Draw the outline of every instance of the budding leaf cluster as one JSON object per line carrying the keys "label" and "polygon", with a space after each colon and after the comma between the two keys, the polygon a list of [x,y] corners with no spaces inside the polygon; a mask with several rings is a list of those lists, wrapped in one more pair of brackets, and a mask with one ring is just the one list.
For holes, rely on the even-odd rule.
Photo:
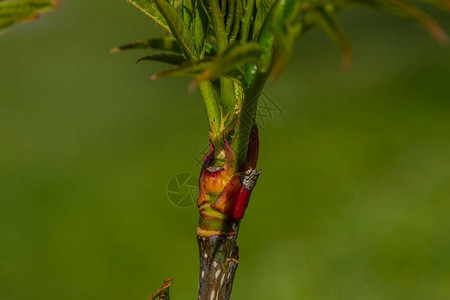
{"label": "budding leaf cluster", "polygon": [[[251,84],[252,76],[245,73],[246,69],[258,68],[258,72],[281,71],[287,62],[295,42],[313,27],[320,27],[339,48],[343,54],[344,66],[350,66],[352,59],[352,51],[343,29],[337,18],[338,12],[351,6],[367,7],[417,22],[428,30],[439,42],[445,42],[447,37],[436,21],[426,13],[406,0],[197,0],[129,0],[128,2],[150,17],[169,37],[155,38],[133,42],[111,50],[113,52],[131,49],[149,49],[163,51],[165,55],[150,55],[140,60],[152,60],[171,64],[176,66],[153,77],[154,79],[162,77],[194,77],[197,81],[227,77],[247,86]],[[450,0],[420,0],[441,7],[450,10]]]}
{"label": "budding leaf cluster", "polygon": [[[229,139],[241,165],[245,161],[248,139],[255,120],[257,98],[270,75],[274,80],[281,75],[288,62],[296,42],[314,27],[320,28],[342,52],[344,68],[349,68],[353,60],[352,48],[337,17],[337,13],[352,6],[366,7],[416,22],[421,25],[435,38],[441,42],[447,42],[447,36],[435,20],[409,0],[129,0],[128,2],[152,19],[167,36],[137,41],[110,50],[114,52],[131,49],[140,49],[155,50],[161,52],[143,57],[138,61],[158,61],[172,66],[152,76],[152,80],[167,77],[185,77],[192,78],[191,88],[199,87],[203,98],[210,126],[211,138],[217,149],[223,149],[223,138]],[[450,0],[416,0],[416,2],[424,2],[450,10]]]}

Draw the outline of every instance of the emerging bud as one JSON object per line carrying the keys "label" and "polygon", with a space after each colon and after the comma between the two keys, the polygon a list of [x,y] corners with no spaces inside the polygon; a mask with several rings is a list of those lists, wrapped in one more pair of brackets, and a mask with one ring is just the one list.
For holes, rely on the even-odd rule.
{"label": "emerging bud", "polygon": [[235,220],[241,220],[244,216],[245,211],[248,206],[249,198],[254,187],[261,172],[261,170],[257,170],[249,169],[248,171],[235,175],[228,183],[216,201],[211,206],[211,208],[224,214],[228,217]]}
{"label": "emerging bud", "polygon": [[214,165],[213,166],[214,156],[214,146],[210,140],[210,152],[206,154],[202,165],[202,169],[199,184],[199,195],[197,201],[199,207],[204,204],[209,202],[211,199],[209,194],[220,194],[229,181],[237,171],[237,161],[234,152],[228,142],[224,138],[225,152],[225,163],[222,169]]}
{"label": "emerging bud", "polygon": [[[225,152],[225,163],[222,169],[214,165],[214,145],[210,140],[210,151],[205,156],[203,163],[199,186],[198,206],[201,207],[201,212],[205,212],[206,207],[210,208],[222,214],[231,220],[240,221],[244,216],[245,211],[248,205],[250,196],[260,174],[262,170],[255,170],[259,152],[259,139],[257,126],[255,125],[252,130],[250,135],[247,152],[247,158],[239,172],[238,169],[236,155],[226,140],[224,140]],[[218,195],[217,200],[209,206],[202,206],[213,201],[210,195]]]}

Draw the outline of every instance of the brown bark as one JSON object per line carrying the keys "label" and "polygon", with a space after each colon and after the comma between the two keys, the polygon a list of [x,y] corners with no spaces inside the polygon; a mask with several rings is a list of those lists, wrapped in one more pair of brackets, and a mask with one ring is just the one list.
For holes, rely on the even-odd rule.
{"label": "brown bark", "polygon": [[239,225],[237,221],[233,226],[234,231],[229,233],[207,231],[197,228],[197,239],[199,247],[200,263],[200,270],[199,289],[198,300],[226,300],[230,299],[231,292],[235,274],[238,264],[238,255],[237,238]]}

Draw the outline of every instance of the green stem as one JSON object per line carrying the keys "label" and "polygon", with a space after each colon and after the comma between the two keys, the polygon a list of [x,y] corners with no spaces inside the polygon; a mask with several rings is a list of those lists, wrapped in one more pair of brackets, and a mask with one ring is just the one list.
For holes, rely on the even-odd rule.
{"label": "green stem", "polygon": [[255,122],[255,118],[257,109],[258,101],[260,95],[263,87],[268,77],[268,73],[257,73],[252,84],[245,94],[245,96],[242,102],[242,106],[241,111],[238,116],[238,120],[234,137],[231,145],[237,157],[238,165],[240,169],[243,166],[246,160],[249,140],[251,131]]}
{"label": "green stem", "polygon": [[214,30],[217,42],[218,52],[220,53],[224,51],[225,51],[228,46],[228,41],[224,23],[224,19],[221,10],[220,5],[218,0],[212,0],[211,3],[212,20],[213,22]]}
{"label": "green stem", "polygon": [[239,39],[242,42],[247,42],[251,23],[251,18],[252,18],[255,0],[249,0],[246,5],[245,7],[245,11],[244,16],[241,27],[241,31]]}
{"label": "green stem", "polygon": [[220,127],[221,117],[218,109],[213,90],[212,86],[210,81],[204,80],[199,83],[199,87],[204,103],[210,128],[210,131],[216,134],[219,132]]}
{"label": "green stem", "polygon": [[[228,35],[226,31],[223,14],[218,0],[211,0],[211,7],[213,24],[216,38],[217,41],[218,53],[224,52],[229,46],[228,41]],[[229,79],[224,78],[220,78],[220,102],[224,110],[223,113],[225,116],[228,112],[232,113],[234,110],[235,101],[234,92],[234,86],[233,82]]]}
{"label": "green stem", "polygon": [[[221,78],[220,81],[220,92],[221,104],[223,108],[223,114],[226,115],[229,111],[231,116],[232,116],[234,111],[235,105],[234,84],[232,80],[225,78]],[[228,120],[232,119],[230,116]]]}
{"label": "green stem", "polygon": [[229,39],[230,43],[234,42],[236,39],[239,33],[240,26],[243,8],[242,10],[242,4],[241,0],[236,0],[235,11],[234,16],[233,27],[230,33]]}

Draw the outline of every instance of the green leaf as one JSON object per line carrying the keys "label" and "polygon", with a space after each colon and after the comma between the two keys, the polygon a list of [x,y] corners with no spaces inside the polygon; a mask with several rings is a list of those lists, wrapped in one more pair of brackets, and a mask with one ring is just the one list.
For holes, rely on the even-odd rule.
{"label": "green leaf", "polygon": [[200,5],[208,19],[208,23],[211,24],[212,24],[212,18],[209,12],[210,12],[210,5],[208,0],[197,0],[197,5]]}
{"label": "green leaf", "polygon": [[224,19],[221,10],[220,5],[220,1],[218,0],[212,0],[209,2],[210,4],[212,18],[212,22],[215,34],[217,47],[219,53],[223,52],[228,46],[228,39],[225,28]]}
{"label": "green leaf", "polygon": [[235,69],[248,63],[256,64],[260,61],[262,50],[259,44],[252,42],[241,44],[236,43],[230,46],[226,51],[221,54],[207,66],[203,72],[197,77],[197,81],[200,81],[208,79],[213,80],[226,75],[230,73],[235,70]]}
{"label": "green leaf", "polygon": [[259,37],[264,24],[269,15],[271,10],[275,4],[276,0],[261,0],[259,3],[256,14],[252,36],[252,41],[257,41]]}
{"label": "green leaf", "polygon": [[[226,7],[223,6],[224,1],[222,1],[222,8],[219,0],[211,0],[210,3],[212,17],[214,30],[216,38],[217,49],[220,54],[224,53],[229,48],[229,44],[228,35],[226,31],[224,18],[226,10]],[[235,106],[234,87],[234,83],[230,80],[225,78],[221,78],[220,83],[220,103],[224,110],[228,112],[233,110]],[[205,76],[205,79],[209,77],[207,68],[197,80],[197,82],[203,81],[202,76]],[[217,57],[220,58],[221,56]]]}
{"label": "green leaf", "polygon": [[[261,63],[259,67],[261,72],[266,73],[271,68],[273,60],[275,40],[274,32],[271,25],[271,20],[273,17],[274,12],[273,11],[269,14],[268,19],[261,30],[258,42],[263,50],[263,54],[261,58]],[[254,77],[255,72],[246,72],[250,74],[246,77]]]}
{"label": "green leaf", "polygon": [[181,5],[181,14],[184,22],[188,28],[191,28],[191,26],[194,14],[194,8],[197,1],[195,0],[182,0]]}
{"label": "green leaf", "polygon": [[213,45],[207,42],[205,44],[205,53],[209,56],[216,56],[217,54],[216,50]]}
{"label": "green leaf", "polygon": [[236,4],[236,0],[233,0],[229,1],[228,9],[225,21],[225,27],[227,35],[227,37],[230,33],[233,25],[234,19],[234,15],[236,11],[236,7],[235,9]]}
{"label": "green leaf", "polygon": [[[271,13],[272,17],[269,25],[275,36],[273,50],[274,48],[273,54],[266,50],[266,54],[264,60],[264,67],[268,69],[271,67],[273,70],[272,75],[275,80],[281,75],[291,56],[295,42],[303,27],[302,23],[294,23],[300,13],[300,7],[303,3],[296,0],[285,0],[277,3]],[[265,36],[262,40],[269,44],[271,43],[270,38]],[[267,60],[272,58],[272,66],[268,65]],[[265,28],[261,35],[267,35],[267,31]]]}
{"label": "green leaf", "polygon": [[235,6],[235,11],[233,25],[232,29],[230,33],[229,42],[231,44],[235,41],[239,33],[241,24],[241,19],[243,12],[242,4],[242,0],[234,0],[236,1]]}
{"label": "green leaf", "polygon": [[333,7],[325,5],[323,6],[315,6],[308,10],[304,17],[305,22],[307,26],[311,24],[317,24],[341,50],[343,57],[343,65],[345,69],[349,69],[353,61],[353,55],[351,47],[349,42],[339,22],[336,17]]}
{"label": "green leaf", "polygon": [[201,73],[210,62],[210,60],[204,60],[190,61],[168,69],[157,74],[152,76],[150,79],[155,80],[159,78],[170,77],[194,77]]}
{"label": "green leaf", "polygon": [[255,0],[246,0],[248,1],[244,1],[244,14],[242,19],[239,38],[241,42],[247,42],[251,24],[251,21],[253,16],[253,12],[255,4]]}
{"label": "green leaf", "polygon": [[170,5],[166,0],[153,0],[157,6],[160,12],[164,17],[172,33],[172,34],[179,43],[186,54],[191,60],[197,58],[193,41],[193,37],[190,31],[185,25],[183,20],[180,15],[175,8]]}
{"label": "green leaf", "polygon": [[5,29],[18,23],[19,23],[37,18],[39,14],[45,12],[54,8],[58,6],[59,2],[56,0],[13,0],[9,1],[0,1],[0,33],[2,33]]}
{"label": "green leaf", "polygon": [[186,62],[186,58],[182,55],[176,54],[171,54],[163,53],[161,54],[157,54],[149,55],[141,58],[136,62],[138,63],[145,60],[161,62],[170,64],[175,65],[179,65],[185,62]]}
{"label": "green leaf", "polygon": [[427,29],[432,36],[438,41],[442,43],[446,42],[449,39],[443,30],[435,20],[426,13],[420,9],[404,1],[400,0],[341,0],[338,2],[345,5],[343,6],[352,5],[360,5],[367,6],[386,13],[402,18],[409,19],[416,22],[420,24]]}
{"label": "green leaf", "polygon": [[203,0],[196,1],[194,21],[193,25],[193,29],[195,45],[198,55],[200,58],[204,57],[207,30],[208,26],[208,18],[200,2]]}
{"label": "green leaf", "polygon": [[297,0],[283,0],[285,1],[280,1],[276,3],[276,7],[274,7],[274,17],[273,15],[271,26],[276,35],[286,35],[286,25],[291,24],[299,13],[299,7],[301,2]]}
{"label": "green leaf", "polygon": [[170,29],[165,19],[162,15],[158,9],[157,5],[155,4],[153,0],[128,0],[128,4],[129,3],[134,6],[149,17],[156,23],[169,33],[171,33]]}
{"label": "green leaf", "polygon": [[153,38],[145,40],[140,40],[132,42],[133,43],[126,44],[110,50],[109,53],[113,53],[125,50],[142,49],[146,49],[159,50],[177,53],[182,53],[177,41],[173,38],[169,37],[163,37],[161,38]]}

